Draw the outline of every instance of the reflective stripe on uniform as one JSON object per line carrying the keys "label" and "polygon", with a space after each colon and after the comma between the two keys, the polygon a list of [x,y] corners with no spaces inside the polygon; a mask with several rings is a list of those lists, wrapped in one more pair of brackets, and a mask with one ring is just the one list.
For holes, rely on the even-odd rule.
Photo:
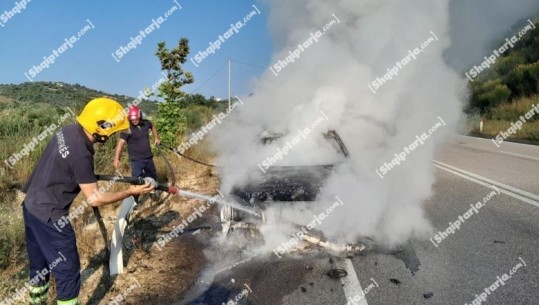
{"label": "reflective stripe on uniform", "polygon": [[47,294],[40,297],[31,297],[30,300],[30,304],[33,305],[38,305],[47,304],[48,302],[48,294]]}
{"label": "reflective stripe on uniform", "polygon": [[46,285],[38,286],[31,286],[29,290],[30,292],[30,294],[39,294],[39,295],[43,293],[44,291],[48,291],[49,285],[49,283],[44,284]]}
{"label": "reflective stripe on uniform", "polygon": [[44,284],[46,285],[38,286],[34,286],[30,287],[29,291],[30,297],[30,303],[31,305],[35,305],[46,304],[48,299],[48,295],[49,283]]}
{"label": "reflective stripe on uniform", "polygon": [[66,301],[59,300],[57,301],[57,305],[77,305],[78,298],[73,298],[75,299],[65,300]]}

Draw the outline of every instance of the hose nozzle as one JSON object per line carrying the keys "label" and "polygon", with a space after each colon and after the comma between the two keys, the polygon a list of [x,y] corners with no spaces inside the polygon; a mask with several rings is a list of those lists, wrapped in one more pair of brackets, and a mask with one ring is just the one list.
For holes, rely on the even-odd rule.
{"label": "hose nozzle", "polygon": [[155,188],[159,185],[157,183],[153,178],[149,177],[147,177],[143,178],[143,179],[145,183],[149,183],[153,188]]}

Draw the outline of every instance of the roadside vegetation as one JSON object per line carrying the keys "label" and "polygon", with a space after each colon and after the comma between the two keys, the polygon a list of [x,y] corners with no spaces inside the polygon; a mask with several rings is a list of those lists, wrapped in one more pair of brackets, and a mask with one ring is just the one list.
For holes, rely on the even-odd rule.
{"label": "roadside vegetation", "polygon": [[[469,84],[471,92],[470,102],[466,109],[473,127],[472,134],[490,137],[496,136],[500,132],[505,131],[521,116],[531,110],[533,105],[539,103],[539,22],[535,22],[535,29],[529,31],[516,43],[514,48],[510,49],[497,59],[496,63],[488,69],[482,71],[478,78]],[[536,114],[515,134],[509,139],[518,140],[539,141],[539,114]],[[511,31],[511,35],[521,30],[521,25],[515,27]],[[479,121],[483,121],[483,131],[479,130]],[[506,41],[500,41],[497,45],[503,45]]]}

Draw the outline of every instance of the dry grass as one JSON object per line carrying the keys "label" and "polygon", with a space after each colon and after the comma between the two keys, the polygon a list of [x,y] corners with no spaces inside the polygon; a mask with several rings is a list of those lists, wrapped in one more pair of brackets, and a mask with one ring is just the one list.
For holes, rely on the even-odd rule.
{"label": "dry grass", "polygon": [[[530,97],[524,97],[509,103],[499,105],[489,110],[484,121],[483,132],[479,134],[479,130],[478,126],[474,126],[473,133],[490,137],[494,137],[501,132],[508,132],[512,122],[518,121],[521,116],[523,116],[531,110],[533,106],[539,102],[539,95],[535,95]],[[522,125],[522,128],[513,135],[510,135],[509,139],[535,141],[539,141],[539,114],[535,113],[528,122]]]}
{"label": "dry grass", "polygon": [[[521,116],[526,114],[527,112],[531,110],[533,106],[539,102],[539,97],[537,94],[536,96],[520,98],[510,103],[501,104],[489,110],[490,119],[495,120],[507,121],[516,120]],[[539,116],[536,114],[531,120],[539,120]]]}
{"label": "dry grass", "polygon": [[[517,139],[526,140],[539,141],[539,121],[533,121],[522,125],[522,129],[518,130],[516,134],[510,136],[509,139]],[[512,126],[510,121],[484,121],[483,130],[483,135],[494,137],[501,132],[507,132],[508,128]]]}
{"label": "dry grass", "polygon": [[25,263],[27,259],[25,248],[24,225],[22,217],[22,210],[20,206],[21,198],[14,189],[10,191],[3,192],[1,196],[2,205],[0,207],[0,240],[0,270],[2,274],[0,277],[0,300],[14,292],[16,288],[20,288],[28,277],[28,273]]}

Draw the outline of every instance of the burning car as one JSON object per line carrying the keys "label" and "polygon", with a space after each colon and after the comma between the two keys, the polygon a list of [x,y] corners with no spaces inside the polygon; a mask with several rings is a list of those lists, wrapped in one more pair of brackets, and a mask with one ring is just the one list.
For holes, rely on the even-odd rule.
{"label": "burning car", "polygon": [[[260,223],[265,221],[264,211],[272,207],[280,211],[282,218],[286,219],[285,211],[287,206],[301,203],[308,204],[317,200],[321,189],[338,164],[345,162],[350,154],[338,133],[332,130],[321,135],[323,144],[317,143],[321,149],[325,150],[324,158],[320,158],[310,164],[283,164],[274,165],[252,174],[246,183],[232,187],[229,198],[238,204],[255,213],[246,213],[244,209],[239,209],[229,206],[221,206],[220,211],[220,219],[223,225],[223,231],[226,235],[231,229],[256,229]],[[339,252],[346,251],[360,251],[364,249],[364,245],[336,245],[310,234],[305,236],[304,240],[311,244],[316,244]],[[270,145],[285,138],[285,134],[265,133],[261,137],[262,144]],[[298,228],[302,226],[294,224]]]}
{"label": "burning car", "polygon": [[[282,165],[272,166],[261,172],[252,175],[253,179],[242,185],[237,185],[233,187],[230,193],[238,202],[245,206],[258,210],[264,210],[268,205],[285,204],[290,204],[296,202],[311,202],[317,199],[320,189],[331,174],[335,166],[344,161],[349,155],[347,148],[336,131],[330,131],[323,134],[327,147],[333,149],[334,153],[329,163],[323,164],[297,165]],[[222,207],[220,212],[221,222],[228,222],[240,221],[249,216],[238,210],[231,207]],[[267,145],[279,140],[284,136],[283,134],[269,133],[264,133],[261,137],[262,144]]]}

